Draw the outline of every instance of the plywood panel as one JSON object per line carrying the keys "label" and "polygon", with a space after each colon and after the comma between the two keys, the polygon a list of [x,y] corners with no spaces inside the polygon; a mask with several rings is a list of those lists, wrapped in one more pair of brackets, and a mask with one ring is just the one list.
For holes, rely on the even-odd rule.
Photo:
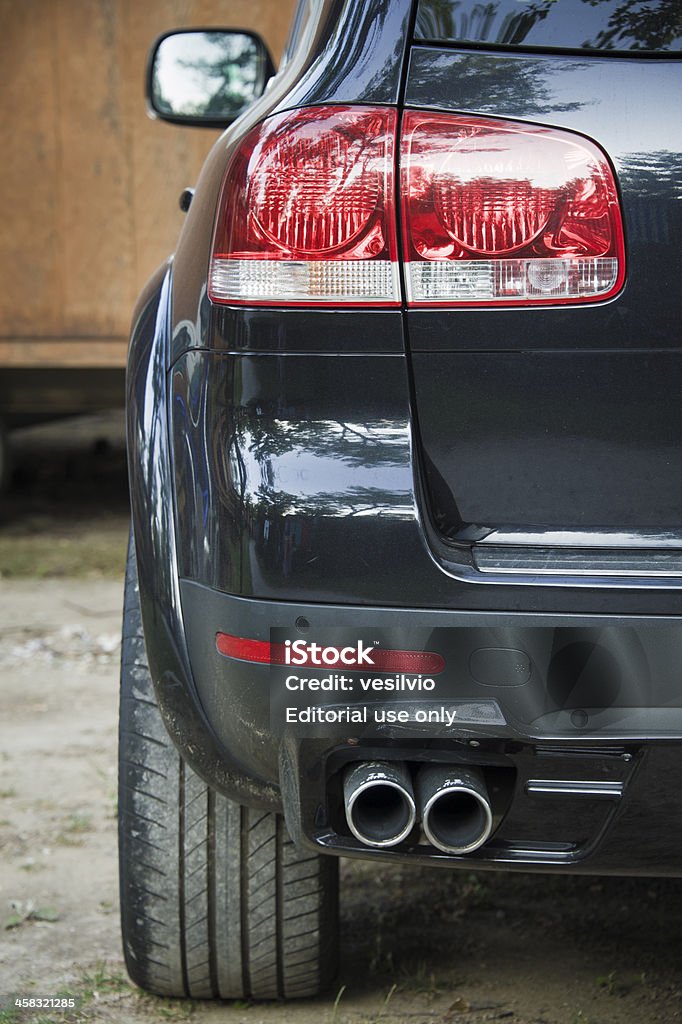
{"label": "plywood panel", "polygon": [[60,57],[58,72],[59,104],[58,116],[61,157],[58,201],[63,212],[62,260],[63,264],[63,331],[68,335],[117,334],[121,326],[122,298],[129,296],[135,275],[129,142],[123,101],[122,70],[117,58],[122,27],[119,5],[108,0],[61,0],[57,5],[57,46]]}
{"label": "plywood panel", "polygon": [[173,27],[234,25],[261,32],[278,60],[288,31],[295,0],[144,0],[0,0],[0,75],[4,112],[0,128],[6,200],[0,227],[0,338],[49,339],[126,338],[133,302],[146,278],[174,247],[183,219],[176,202],[181,189],[196,180],[203,159],[218,132],[167,125],[147,118],[142,91],[148,48],[158,34]]}
{"label": "plywood panel", "polygon": [[124,368],[126,363],[126,350],[121,338],[110,338],[98,337],[73,340],[61,338],[32,338],[25,336],[17,339],[0,339],[0,367],[7,368],[35,369],[76,368],[90,367],[107,368]]}
{"label": "plywood panel", "polygon": [[2,107],[0,122],[0,150],[2,154],[3,208],[0,222],[0,333],[11,334],[48,330],[57,334],[62,328],[60,316],[61,268],[59,258],[63,234],[56,190],[60,163],[57,124],[58,98],[55,87],[54,21],[51,10],[37,0],[0,0],[0,92]]}

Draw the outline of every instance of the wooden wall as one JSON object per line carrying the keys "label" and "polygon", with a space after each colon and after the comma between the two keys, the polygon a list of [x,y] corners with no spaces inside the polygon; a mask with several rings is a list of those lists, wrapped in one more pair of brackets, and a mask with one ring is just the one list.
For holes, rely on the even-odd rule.
{"label": "wooden wall", "polygon": [[194,183],[203,159],[219,132],[173,126],[147,118],[144,101],[144,74],[148,49],[157,34],[174,27],[223,25],[255,29],[266,38],[277,64],[289,27],[295,0],[21,0],[0,0],[0,141],[2,157],[3,206],[0,227],[0,365],[123,365],[132,306],[145,278],[174,247],[183,217],[176,202],[183,187]]}

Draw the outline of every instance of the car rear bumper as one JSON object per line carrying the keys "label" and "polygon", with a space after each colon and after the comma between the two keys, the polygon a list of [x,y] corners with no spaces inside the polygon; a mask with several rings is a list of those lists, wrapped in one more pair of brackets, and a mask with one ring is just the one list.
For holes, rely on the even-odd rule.
{"label": "car rear bumper", "polygon": [[[183,618],[199,713],[210,724],[217,741],[253,785],[278,790],[289,829],[297,840],[321,851],[352,856],[415,860],[443,865],[612,873],[679,874],[678,836],[682,834],[682,728],[672,695],[662,693],[659,671],[668,659],[673,679],[682,632],[679,620],[456,612],[257,600],[231,596],[187,580],[180,585]],[[497,703],[496,720],[472,717],[421,725],[336,723],[314,727],[286,723],[280,698],[283,674],[272,675],[270,666],[222,656],[215,645],[218,632],[267,641],[274,630],[314,637],[336,630],[411,638],[428,635],[430,649],[443,649],[451,663],[439,677],[440,704],[474,707]],[[375,849],[359,841],[350,831],[343,809],[342,780],[347,765],[375,760],[405,763],[413,776],[424,763],[478,767],[487,778],[493,797],[495,832],[481,848],[467,855],[446,854],[427,844],[418,829],[392,849]],[[557,661],[563,668],[579,655],[580,644],[591,644],[594,659],[599,636],[608,655],[600,665],[611,666],[612,678],[602,692],[602,707],[577,711],[569,687],[563,691],[568,713],[556,714]],[[526,654],[523,683],[504,683],[505,662],[487,664],[493,676],[482,682],[481,660],[475,657],[496,636],[508,646],[499,650]],[[404,694],[392,695],[390,705],[431,710],[439,699]],[[353,709],[368,705],[362,696],[342,694],[342,704]],[[325,705],[317,693],[308,697],[309,706]],[[450,654],[456,649],[461,656],[455,668]]]}

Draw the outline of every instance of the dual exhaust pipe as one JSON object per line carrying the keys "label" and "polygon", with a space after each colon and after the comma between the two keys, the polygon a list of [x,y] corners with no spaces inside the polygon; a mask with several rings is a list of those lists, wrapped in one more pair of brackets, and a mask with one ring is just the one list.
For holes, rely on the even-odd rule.
{"label": "dual exhaust pipe", "polygon": [[462,854],[473,852],[487,841],[493,829],[492,810],[482,772],[478,769],[459,765],[443,766],[425,765],[419,769],[414,788],[408,768],[400,762],[367,762],[354,765],[347,770],[344,780],[344,797],[346,820],[353,835],[362,843],[374,847],[391,847],[405,840],[413,830],[419,815],[426,838],[433,846],[447,853]]}

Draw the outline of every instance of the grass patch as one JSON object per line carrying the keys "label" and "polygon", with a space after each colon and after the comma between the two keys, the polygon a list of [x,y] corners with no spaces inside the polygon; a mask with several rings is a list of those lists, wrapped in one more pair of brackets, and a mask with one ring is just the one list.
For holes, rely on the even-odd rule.
{"label": "grass patch", "polygon": [[77,994],[83,1001],[88,1002],[101,997],[108,993],[118,993],[126,991],[134,991],[127,977],[119,971],[111,970],[105,962],[97,962],[91,969],[82,971],[77,988]]}
{"label": "grass patch", "polygon": [[71,833],[80,833],[92,831],[92,815],[89,813],[75,813],[70,818],[64,830]]}
{"label": "grass patch", "polygon": [[92,815],[88,813],[73,813],[56,837],[55,842],[61,845],[70,846],[79,846],[83,845],[83,837],[85,834],[93,831]]}
{"label": "grass patch", "polygon": [[37,921],[53,923],[60,919],[59,911],[52,907],[35,907],[32,901],[10,901],[10,905],[12,909],[12,914],[5,919],[3,927],[7,931],[20,927],[28,922]]}
{"label": "grass patch", "polygon": [[43,579],[52,578],[119,578],[124,574],[129,527],[127,522],[114,528],[110,527],[78,533],[75,529],[73,535],[55,536],[48,533],[24,536],[0,532],[0,578],[8,579],[31,578]]}

